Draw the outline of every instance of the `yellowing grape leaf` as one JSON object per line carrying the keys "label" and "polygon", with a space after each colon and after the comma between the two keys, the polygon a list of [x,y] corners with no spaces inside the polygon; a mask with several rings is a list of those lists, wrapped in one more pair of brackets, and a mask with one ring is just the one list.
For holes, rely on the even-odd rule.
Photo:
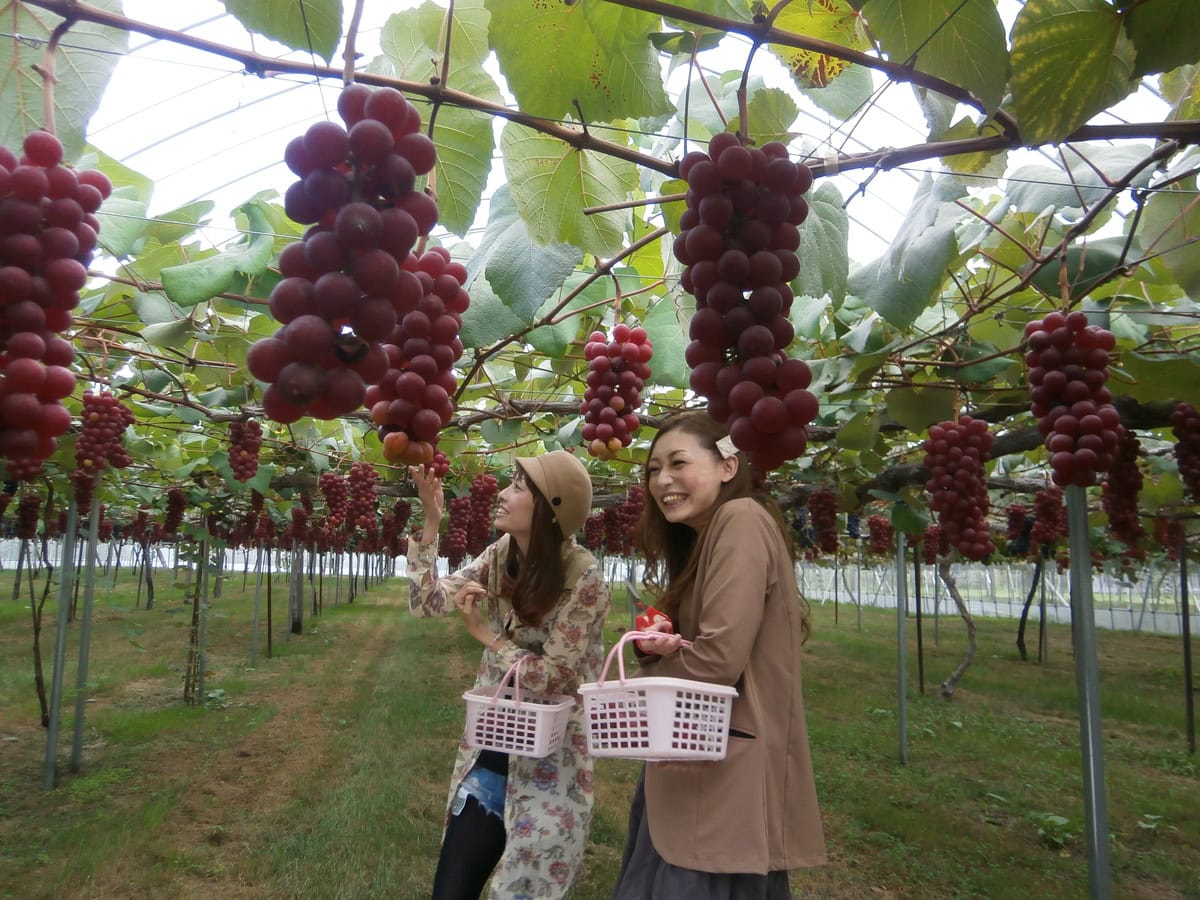
{"label": "yellowing grape leaf", "polygon": [[[869,43],[858,12],[845,0],[812,0],[807,3],[799,2],[788,5],[775,20],[775,28],[808,37],[820,39],[856,50],[867,50]],[[798,86],[802,88],[817,88],[826,86],[851,65],[846,61],[808,50],[780,45],[768,45],[771,52],[778,57],[791,72]]]}

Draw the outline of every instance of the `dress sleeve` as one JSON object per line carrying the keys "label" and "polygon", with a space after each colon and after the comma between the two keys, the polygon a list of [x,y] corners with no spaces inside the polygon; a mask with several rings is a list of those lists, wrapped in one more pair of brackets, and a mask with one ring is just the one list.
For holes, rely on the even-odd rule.
{"label": "dress sleeve", "polygon": [[436,567],[438,544],[437,538],[428,543],[422,543],[414,535],[410,538],[407,558],[407,569],[409,580],[409,608],[413,614],[423,617],[442,615],[456,611],[452,604],[452,598],[467,581],[475,581],[487,585],[489,570],[494,561],[496,544],[492,544],[469,564],[456,572],[439,578]]}
{"label": "dress sleeve", "polygon": [[783,547],[773,519],[756,504],[722,509],[710,525],[705,539],[707,560],[694,589],[699,594],[698,615],[694,635],[684,635],[692,641],[691,645],[667,656],[641,661],[643,674],[684,678],[713,684],[734,685],[746,668],[763,619],[765,605],[779,553]]}
{"label": "dress sleeve", "polygon": [[603,648],[603,629],[611,604],[610,591],[597,564],[586,568],[558,605],[550,612],[549,633],[540,654],[522,648],[510,640],[504,640],[488,653],[495,656],[495,665],[505,670],[523,656],[529,657],[520,670],[521,685],[534,693],[549,694],[572,694],[584,679],[580,677],[583,670],[585,657],[597,644]]}

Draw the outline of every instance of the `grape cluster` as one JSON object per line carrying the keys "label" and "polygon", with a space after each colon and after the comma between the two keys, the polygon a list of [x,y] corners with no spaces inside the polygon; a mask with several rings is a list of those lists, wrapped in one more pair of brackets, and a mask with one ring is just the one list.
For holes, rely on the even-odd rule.
{"label": "grape cluster", "polygon": [[379,478],[378,473],[370,463],[361,460],[351,466],[347,476],[349,491],[346,520],[350,528],[357,527],[369,532],[376,530],[376,509],[377,499],[376,484]]}
{"label": "grape cluster", "polygon": [[472,501],[470,495],[450,498],[446,536],[441,545],[441,552],[447,559],[451,569],[458,569],[468,553],[470,521],[472,514]]}
{"label": "grape cluster", "polygon": [[230,443],[228,454],[230,468],[238,481],[245,482],[257,475],[260,449],[263,441],[261,424],[252,419],[245,421],[235,421],[230,423],[229,435]]}
{"label": "grape cluster", "polygon": [[126,428],[134,422],[133,413],[108,391],[97,394],[86,390],[82,398],[81,430],[76,444],[75,453],[77,470],[93,477],[109,465],[115,468],[126,468],[132,463],[132,459],[121,443],[121,438]]}
{"label": "grape cluster", "polygon": [[1053,487],[1040,490],[1035,497],[1034,508],[1034,522],[1031,532],[1031,548],[1036,555],[1049,555],[1057,541],[1067,535],[1067,513],[1064,503],[1064,496],[1061,489]]}
{"label": "grape cluster", "polygon": [[585,521],[583,543],[584,547],[590,551],[599,552],[605,545],[605,515],[603,511],[590,515]]}
{"label": "grape cluster", "polygon": [[1159,515],[1155,517],[1153,528],[1154,541],[1160,546],[1165,548],[1168,559],[1172,561],[1177,561],[1179,557],[1179,548],[1184,532],[1181,520],[1170,518],[1164,515]]}
{"label": "grape cluster", "polygon": [[808,508],[804,506],[798,506],[795,510],[792,522],[793,539],[798,547],[805,551],[805,559],[815,559],[816,540],[814,530],[811,524]]}
{"label": "grape cluster", "polygon": [[1186,489],[1196,501],[1200,502],[1200,413],[1191,403],[1179,402],[1171,414],[1172,431],[1176,441],[1174,452],[1181,478]]}
{"label": "grape cluster", "polygon": [[799,227],[808,215],[808,204],[803,195],[813,183],[810,169],[789,159],[785,144],[770,141],[760,149],[743,147],[735,135],[724,131],[711,138],[707,153],[697,151],[685,155],[679,170],[688,183],[687,202],[673,254],[684,266],[680,285],[695,296],[697,308],[690,323],[686,360],[691,369],[690,388],[707,399],[710,415],[727,426],[732,439],[762,474],[803,453],[807,440],[805,427],[818,413],[817,398],[807,390],[812,374],[805,362],[784,355],[795,334],[788,315],[794,297],[788,283],[799,273]]}
{"label": "grape cluster", "polygon": [[42,501],[40,495],[31,491],[21,495],[18,504],[16,518],[17,522],[16,531],[17,537],[23,539],[31,539],[36,536],[40,509]]}
{"label": "grape cluster", "polygon": [[922,561],[927,565],[936,565],[942,555],[949,551],[949,547],[944,545],[944,531],[938,526],[932,524],[926,527],[922,537]]}
{"label": "grape cluster", "polygon": [[1119,425],[1117,446],[1106,478],[1102,483],[1101,505],[1108,518],[1110,531],[1114,537],[1126,546],[1126,555],[1136,559],[1144,558],[1146,554],[1139,546],[1145,535],[1138,512],[1138,500],[1144,480],[1138,465],[1140,444],[1133,432]]}
{"label": "grape cluster", "polygon": [[837,510],[837,500],[835,492],[826,488],[813,492],[808,498],[807,506],[811,517],[816,543],[820,551],[825,554],[836,553],[838,549]]}
{"label": "grape cluster", "polygon": [[631,484],[628,489],[626,497],[622,504],[618,507],[624,527],[621,551],[624,556],[631,556],[638,546],[635,540],[637,533],[637,526],[642,516],[645,505],[645,488],[640,484]]}
{"label": "grape cluster", "polygon": [[649,362],[653,355],[652,343],[643,327],[631,328],[623,323],[615,326],[610,340],[602,331],[592,332],[584,349],[589,368],[581,412],[584,417],[582,436],[590,454],[602,460],[612,459],[625,447],[629,446],[639,425],[636,411],[641,405],[641,392],[651,373]]}
{"label": "grape cluster", "polygon": [[1028,507],[1022,504],[1012,504],[1006,508],[1006,529],[1007,553],[1011,556],[1025,556],[1029,553],[1034,518],[1030,513]]}
{"label": "grape cluster", "polygon": [[326,502],[328,523],[331,528],[339,528],[346,519],[349,512],[349,505],[348,501],[350,488],[346,479],[331,470],[326,470],[318,477],[318,487]]}
{"label": "grape cluster", "polygon": [[410,501],[403,499],[398,499],[392,508],[390,520],[386,523],[385,530],[390,534],[397,536],[403,535],[412,513],[412,507]]}
{"label": "grape cluster", "polygon": [[415,179],[433,169],[436,155],[432,141],[420,132],[420,118],[414,106],[397,90],[351,84],[339,95],[338,110],[346,128],[332,121],[318,121],[287,145],[284,160],[299,179],[286,190],[284,205],[289,218],[308,226],[302,241],[285,248],[278,261],[282,277],[268,298],[271,315],[285,327],[251,346],[246,362],[253,376],[270,385],[262,398],[267,417],[288,424],[307,414],[329,420],[361,407],[367,386],[383,378],[388,362],[382,343],[395,329],[400,316],[419,299],[413,278],[401,276],[402,267],[419,237],[428,234],[438,218],[433,198],[415,188]]}
{"label": "grape cluster", "polygon": [[493,508],[498,491],[498,484],[495,476],[488,474],[478,474],[472,481],[470,488],[470,496],[472,504],[472,512],[468,532],[468,552],[473,556],[477,556],[488,546],[491,533],[491,525],[493,517]]}
{"label": "grape cluster", "polygon": [[923,446],[925,453],[924,463],[930,474],[925,487],[931,495],[930,505],[938,514],[938,524],[946,534],[950,543],[966,558],[975,561],[981,560],[995,550],[986,523],[990,505],[984,468],[989,459],[994,437],[983,420],[962,416],[957,422],[945,421],[930,428],[928,437]]}
{"label": "grape cluster", "polygon": [[878,556],[887,556],[894,553],[894,528],[886,517],[879,515],[870,515],[868,519],[868,546],[871,553]]}
{"label": "grape cluster", "polygon": [[1053,483],[1060,486],[1074,485],[1085,487],[1095,483],[1097,473],[1108,471],[1117,444],[1120,416],[1105,385],[1108,377],[1109,354],[1115,346],[1115,336],[1098,326],[1088,325],[1086,313],[1076,311],[1064,316],[1061,312],[1051,312],[1044,319],[1031,322],[1024,328],[1029,350],[1026,354],[1032,410],[1049,451]]}
{"label": "grape cluster", "polygon": [[71,415],[61,402],[75,389],[75,378],[68,368],[74,358],[74,349],[61,335],[69,330],[97,241],[99,223],[95,213],[113,189],[108,178],[98,171],[75,171],[63,165],[63,148],[56,137],[43,130],[25,136],[21,158],[0,146],[0,357],[0,455],[7,460],[6,469],[9,479],[27,480],[41,473],[41,463],[56,451],[57,439],[71,426]]}
{"label": "grape cluster", "polygon": [[164,534],[175,535],[183,521],[187,500],[185,492],[180,487],[170,487],[167,492],[167,501],[163,527]]}
{"label": "grape cluster", "polygon": [[861,515],[857,513],[848,513],[846,518],[847,536],[853,540],[857,540],[861,538]]}

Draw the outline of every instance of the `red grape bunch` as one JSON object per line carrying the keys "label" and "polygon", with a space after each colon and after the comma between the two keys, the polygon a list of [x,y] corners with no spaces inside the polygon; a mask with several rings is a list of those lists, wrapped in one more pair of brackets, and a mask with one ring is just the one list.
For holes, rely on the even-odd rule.
{"label": "red grape bunch", "polygon": [[837,499],[834,491],[827,489],[819,489],[808,496],[807,505],[817,546],[821,553],[832,554],[838,551],[837,508]]}
{"label": "red grape bunch", "polygon": [[487,547],[491,533],[491,526],[493,518],[493,508],[498,491],[498,484],[495,476],[488,474],[478,474],[472,481],[470,488],[470,495],[472,503],[472,512],[468,530],[468,552],[476,557]]}
{"label": "red grape bunch", "polygon": [[450,498],[446,536],[440,547],[442,555],[446,557],[451,570],[458,568],[467,555],[469,542],[468,535],[472,513],[472,501],[470,495]]}
{"label": "red grape bunch", "polygon": [[332,470],[326,470],[318,477],[318,487],[326,501],[327,511],[327,522],[330,528],[337,529],[346,521],[349,511],[349,499],[350,487],[347,480]]}
{"label": "red grape bunch", "polygon": [[366,385],[377,383],[388,367],[382,346],[408,305],[415,302],[413,279],[401,277],[401,267],[420,237],[428,234],[438,218],[433,198],[415,188],[415,178],[432,170],[436,156],[433,142],[421,132],[418,110],[397,90],[351,84],[339,96],[338,111],[346,127],[331,121],[318,121],[286,146],[285,161],[299,179],[285,193],[285,212],[296,222],[310,226],[301,241],[288,247],[279,256],[281,279],[268,298],[271,313],[284,327],[273,336],[255,342],[246,358],[253,376],[270,385],[262,398],[267,417],[288,424],[307,414],[329,420],[361,407]]}
{"label": "red grape bunch", "polygon": [[623,323],[615,326],[610,340],[602,331],[592,332],[584,349],[589,369],[581,412],[584,417],[582,436],[590,454],[602,460],[612,459],[625,447],[629,446],[639,425],[636,410],[641,406],[641,392],[651,373],[649,362],[653,355],[653,346],[643,327],[631,328]]}
{"label": "red grape bunch", "polygon": [[938,523],[950,542],[965,558],[975,561],[982,560],[994,550],[987,524],[987,516],[990,505],[984,468],[989,459],[994,439],[983,420],[962,416],[957,422],[945,421],[929,428],[929,436],[923,446],[925,453],[924,463],[930,474],[925,487],[931,495],[930,507],[938,513]]}
{"label": "red grape bunch", "polygon": [[1035,555],[1047,556],[1052,555],[1054,546],[1060,538],[1065,537],[1068,533],[1066,509],[1062,489],[1051,487],[1039,491],[1035,497],[1034,510],[1035,521],[1031,533],[1031,552]]}
{"label": "red grape bunch", "polygon": [[1186,489],[1196,501],[1200,502],[1200,414],[1192,404],[1180,401],[1172,413],[1171,422],[1176,442],[1174,452],[1181,478]]}
{"label": "red grape bunch", "polygon": [[87,390],[82,397],[81,429],[75,448],[76,465],[79,472],[94,476],[110,465],[115,468],[126,468],[132,463],[132,459],[121,443],[121,438],[126,428],[134,422],[133,413],[108,391],[97,394]]}
{"label": "red grape bunch", "polygon": [[604,511],[600,511],[593,514],[585,520],[583,543],[584,547],[590,551],[596,552],[602,550],[605,545],[605,527],[606,519]]}
{"label": "red grape bunch", "polygon": [[1138,512],[1138,500],[1144,480],[1138,465],[1140,444],[1133,432],[1118,425],[1118,441],[1113,460],[1102,486],[1101,505],[1108,518],[1110,530],[1114,536],[1126,546],[1126,555],[1136,559],[1145,558],[1145,549],[1138,547],[1145,534]]}
{"label": "red grape bunch", "polygon": [[878,556],[886,556],[893,555],[895,551],[895,539],[893,526],[886,517],[879,515],[870,515],[867,520],[868,530],[868,544],[869,552]]}
{"label": "red grape bunch", "polygon": [[789,283],[799,273],[799,227],[808,215],[808,204],[803,195],[813,183],[809,167],[790,161],[785,144],[770,141],[760,149],[743,147],[735,134],[724,132],[713,136],[707,151],[686,154],[679,169],[688,184],[687,205],[673,252],[684,267],[680,285],[696,298],[697,309],[691,321],[685,358],[692,371],[689,382],[694,391],[707,399],[710,415],[727,426],[732,439],[762,474],[805,452],[806,426],[818,414],[818,399],[807,390],[812,374],[805,362],[785,357],[795,333],[788,317],[793,298]]}
{"label": "red grape bunch", "polygon": [[77,172],[63,165],[63,148],[57,138],[46,131],[34,131],[25,137],[21,157],[0,146],[0,448],[10,480],[27,480],[41,473],[41,463],[56,451],[57,439],[69,429],[72,417],[61,401],[75,389],[75,379],[69,368],[75,353],[69,341],[60,336],[69,330],[97,241],[99,223],[95,213],[113,189],[108,177],[97,171]]}
{"label": "red grape bunch", "polygon": [[163,527],[164,535],[175,535],[183,521],[187,500],[185,492],[180,487],[170,487],[167,492],[167,504]]}
{"label": "red grape bunch", "polygon": [[36,536],[42,499],[38,494],[31,491],[21,495],[18,501],[16,533],[17,537],[24,540],[32,539]]}
{"label": "red grape bunch", "polygon": [[1026,356],[1033,413],[1038,419],[1038,426],[1049,452],[1053,483],[1060,486],[1074,485],[1084,487],[1094,484],[1097,474],[1108,470],[1117,445],[1120,416],[1105,385],[1108,377],[1109,352],[1116,346],[1113,334],[1099,327],[1087,324],[1087,314],[1076,311],[1064,316],[1061,312],[1051,312],[1044,319],[1031,322],[1024,328],[1029,348]]}
{"label": "red grape bunch", "polygon": [[453,416],[453,397],[458,383],[452,367],[463,351],[459,330],[471,298],[464,288],[468,274],[462,263],[452,262],[446,248],[435,247],[418,256],[409,255],[402,272],[403,300],[396,305],[402,317],[385,342],[387,369],[377,383],[367,390],[366,401],[382,442],[385,459],[394,464],[433,466],[440,430]]}
{"label": "red grape bunch", "polygon": [[256,475],[258,469],[259,453],[263,441],[261,424],[252,419],[245,421],[235,421],[230,423],[230,448],[228,454],[230,467],[236,479],[241,482],[247,482]]}
{"label": "red grape bunch", "polygon": [[941,557],[948,553],[950,548],[944,537],[944,531],[938,526],[932,524],[926,527],[922,537],[922,561],[927,565],[936,565]]}
{"label": "red grape bunch", "polygon": [[1155,517],[1153,525],[1154,542],[1166,550],[1167,558],[1171,561],[1178,561],[1180,544],[1184,534],[1183,522],[1178,519],[1170,518],[1161,514]]}
{"label": "red grape bunch", "polygon": [[1022,504],[1010,504],[1006,510],[1006,528],[1007,554],[1011,556],[1026,556],[1029,551],[1034,518],[1030,513],[1028,507]]}
{"label": "red grape bunch", "polygon": [[359,461],[351,466],[347,476],[349,495],[346,521],[351,528],[357,527],[369,532],[377,530],[376,515],[377,499],[376,484],[380,476],[370,463]]}

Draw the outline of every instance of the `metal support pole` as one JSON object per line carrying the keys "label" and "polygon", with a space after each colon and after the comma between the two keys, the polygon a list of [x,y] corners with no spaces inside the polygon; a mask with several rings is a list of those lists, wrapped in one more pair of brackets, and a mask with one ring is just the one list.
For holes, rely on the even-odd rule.
{"label": "metal support pole", "polygon": [[1190,606],[1188,591],[1187,551],[1186,531],[1181,528],[1179,553],[1180,571],[1180,593],[1181,601],[1185,683],[1186,689],[1186,722],[1189,752],[1194,754],[1196,750],[1194,696],[1191,645]]}
{"label": "metal support pole", "polygon": [[68,502],[66,529],[63,540],[63,562],[60,572],[58,598],[56,635],[49,715],[43,770],[43,788],[48,791],[55,786],[56,780],[58,732],[63,686],[69,611],[72,583],[70,568],[73,564],[78,515],[72,492]]}
{"label": "metal support pole", "polygon": [[907,605],[905,553],[905,535],[903,531],[896,530],[896,563],[897,646],[898,660],[897,683],[899,738],[899,760],[902,765],[907,765],[908,759],[906,682],[906,609]]}
{"label": "metal support pole", "polygon": [[80,771],[82,760],[82,746],[86,709],[86,693],[94,596],[94,586],[99,526],[99,476],[93,491],[89,513],[89,525],[84,580],[84,602],[80,617],[80,639],[73,741],[70,769],[74,772]]}
{"label": "metal support pole", "polygon": [[1091,579],[1091,555],[1087,521],[1087,502],[1085,488],[1073,485],[1066,488],[1070,551],[1070,575],[1072,610],[1072,629],[1080,719],[1090,900],[1109,900],[1113,897],[1107,822],[1104,754],[1098,684],[1098,672]]}

